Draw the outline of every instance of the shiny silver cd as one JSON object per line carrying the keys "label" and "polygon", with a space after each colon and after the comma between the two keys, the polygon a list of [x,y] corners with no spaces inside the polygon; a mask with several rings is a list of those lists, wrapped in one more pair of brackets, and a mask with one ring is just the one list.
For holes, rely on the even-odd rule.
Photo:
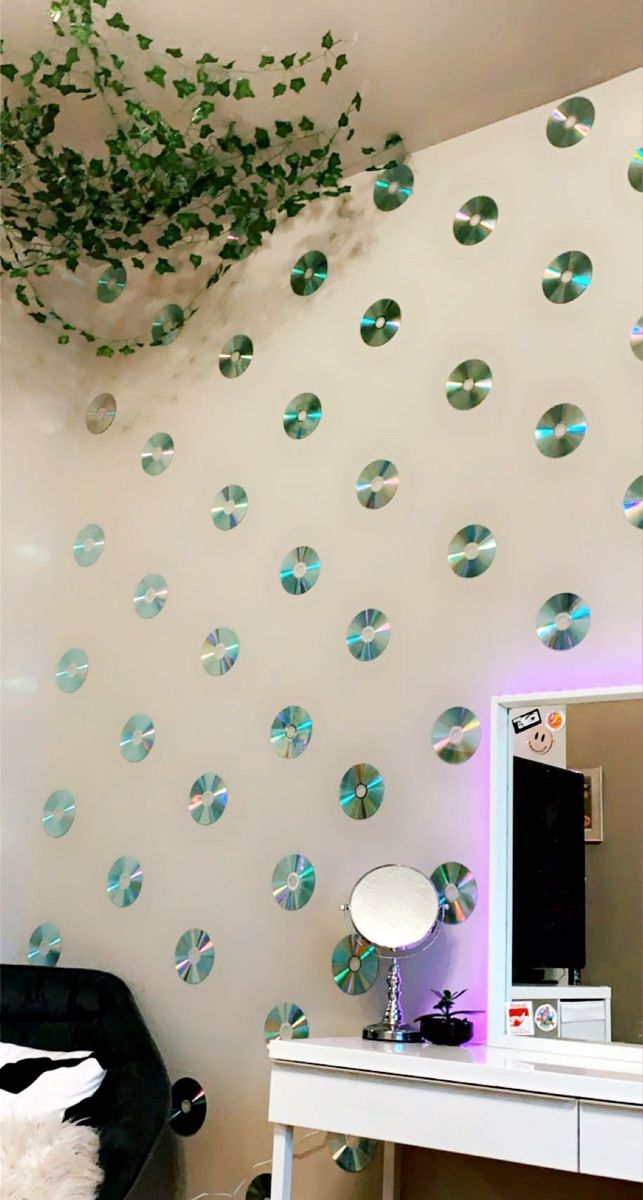
{"label": "shiny silver cd", "polygon": [[112,903],[119,908],[129,907],[134,903],[140,894],[143,883],[143,871],[137,859],[129,856],[122,856],[113,863],[108,872],[107,879],[107,894]]}
{"label": "shiny silver cd", "polygon": [[446,924],[457,924],[466,921],[475,909],[478,897],[478,884],[468,867],[456,862],[445,862],[435,869],[430,877],[438,895],[439,907],[439,919]]}
{"label": "shiny silver cd", "polygon": [[117,409],[116,402],[112,394],[102,393],[94,398],[90,403],[86,411],[86,426],[89,432],[96,435],[104,433],[111,425],[114,420]]}
{"label": "shiny silver cd", "polygon": [[142,469],[149,475],[156,476],[164,472],[171,464],[174,454],[174,443],[172,437],[165,432],[158,432],[150,437],[144,445],[140,456]]}
{"label": "shiny silver cd", "polygon": [[89,664],[86,652],[79,648],[72,648],[61,656],[56,671],[56,681],[60,690],[67,694],[75,692],[84,684],[89,668]]}
{"label": "shiny silver cd", "polygon": [[576,646],[586,635],[590,627],[591,615],[589,607],[583,599],[574,593],[560,593],[552,596],[543,604],[538,615],[536,632],[542,643],[549,648],[558,651],[567,650]]}
{"label": "shiny silver cd", "polygon": [[137,615],[143,619],[151,619],[159,613],[166,603],[168,592],[167,583],[161,575],[155,574],[150,574],[143,577],[138,583],[133,596],[133,603]]}
{"label": "shiny silver cd", "polygon": [[341,990],[350,995],[362,995],[372,987],[378,975],[380,962],[376,946],[355,933],[346,936],[338,942],[332,954],[331,967],[334,981]]}
{"label": "shiny silver cd", "polygon": [[498,207],[494,200],[487,196],[476,196],[467,201],[457,212],[453,224],[453,232],[456,239],[462,245],[471,245],[478,244],[489,236],[495,229],[498,218]]}
{"label": "shiny silver cd", "polygon": [[452,571],[457,575],[463,578],[473,578],[481,575],[490,567],[494,559],[496,551],[496,541],[491,531],[483,525],[471,524],[460,529],[454,536],[449,545],[447,558]]}
{"label": "shiny silver cd", "polygon": [[193,928],[185,931],[177,941],[175,949],[175,968],[180,979],[189,984],[195,985],[201,983],[209,976],[214,963],[215,953],[213,944],[208,932],[201,929]]}
{"label": "shiny silver cd", "polygon": [[590,258],[582,252],[573,250],[562,253],[552,260],[545,269],[542,280],[542,289],[547,299],[553,303],[568,303],[580,297],[588,288],[592,280],[592,264]]}
{"label": "shiny silver cd", "polygon": [[446,383],[446,395],[451,406],[460,411],[466,411],[475,408],[485,400],[492,388],[492,374],[490,366],[481,359],[462,360],[453,370]]}
{"label": "shiny silver cd", "polygon": [[245,1200],[270,1200],[272,1177],[270,1173],[262,1173],[252,1179],[245,1194]]}
{"label": "shiny silver cd", "polygon": [[169,1123],[174,1132],[181,1136],[192,1136],[201,1128],[205,1120],[207,1112],[207,1103],[205,1091],[199,1083],[190,1077],[183,1077],[172,1084]]}
{"label": "shiny silver cd", "polygon": [[546,127],[546,134],[549,141],[554,147],[565,148],[575,145],[584,139],[590,131],[594,123],[595,111],[593,103],[585,97],[576,96],[563,101],[552,112],[548,119]]}
{"label": "shiny silver cd", "polygon": [[59,789],[50,794],[43,807],[42,823],[46,833],[51,837],[56,838],[63,836],[68,832],[74,821],[76,805],[72,795],[67,789]]}
{"label": "shiny silver cd", "polygon": [[272,724],[270,732],[270,739],[272,747],[279,756],[288,759],[297,757],[305,751],[309,744],[313,730],[313,724],[312,719],[306,710],[298,706],[288,706],[277,714]]}
{"label": "shiny silver cd", "polygon": [[634,354],[639,360],[643,361],[643,316],[641,316],[637,322],[632,326],[630,333],[630,346]]}
{"label": "shiny silver cd", "polygon": [[225,627],[220,627],[210,632],[203,643],[201,653],[201,660],[205,671],[211,675],[218,676],[225,674],[233,667],[237,660],[239,652],[239,641],[235,632]]}
{"label": "shiny silver cd", "polygon": [[626,519],[636,528],[643,529],[643,475],[639,475],[632,483],[625,492],[623,499],[623,509]]}
{"label": "shiny silver cd", "polygon": [[587,431],[587,422],[583,411],[574,404],[557,404],[546,411],[541,417],[534,431],[536,446],[543,455],[554,458],[564,457],[573,452],[581,443]]}
{"label": "shiny silver cd", "polygon": [[288,553],[282,562],[280,570],[280,577],[281,585],[287,593],[294,595],[300,595],[309,591],[316,583],[320,573],[321,565],[316,551],[309,546],[299,546]]}
{"label": "shiny silver cd", "polygon": [[146,758],[154,744],[155,732],[153,721],[148,715],[139,713],[131,717],[124,725],[120,737],[120,747],[123,757],[130,762],[138,762]]}
{"label": "shiny silver cd", "polygon": [[399,305],[393,299],[385,298],[376,301],[368,308],[361,319],[360,326],[360,332],[362,339],[368,346],[379,347],[390,341],[399,330],[401,321],[401,311]]}
{"label": "shiny silver cd", "polygon": [[152,324],[151,339],[153,345],[167,345],[173,342],[176,338],[185,321],[185,315],[182,307],[175,304],[167,304],[156,316]]}
{"label": "shiny silver cd", "polygon": [[236,528],[245,517],[248,506],[248,498],[244,489],[240,485],[232,484],[223,488],[215,497],[211,507],[211,514],[213,523],[219,530],[226,531]]}
{"label": "shiny silver cd", "polygon": [[197,778],[193,784],[189,796],[189,809],[192,819],[197,823],[204,826],[208,826],[218,821],[224,812],[228,801],[228,792],[223,780],[215,773],[205,773]]}
{"label": "shiny silver cd", "polygon": [[454,706],[444,711],[435,722],[432,733],[432,745],[438,756],[445,762],[451,764],[461,764],[472,757],[480,746],[481,734],[480,721],[472,710],[461,706]]}
{"label": "shiny silver cd", "polygon": [[330,1134],[329,1143],[334,1163],[343,1170],[349,1173],[356,1173],[365,1169],[373,1160],[377,1151],[378,1144],[376,1140],[342,1134]]}
{"label": "shiny silver cd", "polygon": [[360,661],[372,661],[381,655],[387,647],[390,637],[390,625],[386,616],[382,611],[374,609],[366,609],[356,614],[347,629],[345,640],[348,649],[352,656]]}
{"label": "shiny silver cd", "polygon": [[282,908],[288,911],[298,910],[304,907],[312,897],[315,888],[316,878],[313,864],[302,854],[292,854],[283,858],[277,863],[272,876],[272,893],[275,900]]}
{"label": "shiny silver cd", "polygon": [[399,485],[399,477],[395,464],[388,460],[380,459],[371,462],[362,470],[355,484],[356,493],[359,501],[365,508],[377,509],[385,506],[394,498]]}
{"label": "shiny silver cd", "polygon": [[299,393],[288,404],[283,415],[283,424],[285,432],[290,438],[298,440],[310,436],[316,429],[322,417],[322,407],[318,397],[312,393]]}
{"label": "shiny silver cd", "polygon": [[97,298],[101,303],[110,303],[119,298],[127,282],[127,273],[126,268],[121,265],[112,265],[103,270],[99,279],[96,292]]}
{"label": "shiny silver cd", "polygon": [[219,355],[219,368],[223,376],[231,379],[239,377],[248,369],[252,362],[253,356],[253,344],[250,338],[245,335],[235,335],[226,342]]}
{"label": "shiny silver cd", "polygon": [[277,1038],[284,1040],[307,1039],[310,1033],[309,1025],[306,1015],[298,1005],[290,1003],[283,1003],[273,1007],[266,1018],[264,1025],[264,1040],[269,1042]]}
{"label": "shiny silver cd", "polygon": [[360,763],[349,768],[342,777],[339,789],[339,799],[340,805],[345,814],[353,819],[362,820],[373,816],[379,809],[383,801],[385,788],[384,781],[375,767],[367,763]]}
{"label": "shiny silver cd", "polygon": [[628,167],[628,179],[632,187],[639,192],[643,192],[643,148],[639,148],[633,154]]}
{"label": "shiny silver cd", "polygon": [[403,205],[412,196],[414,181],[414,177],[412,169],[403,163],[383,171],[375,181],[373,192],[374,205],[381,211],[390,211]]}
{"label": "shiny silver cd", "polygon": [[328,265],[326,256],[320,251],[310,251],[299,258],[292,269],[290,277],[291,288],[296,295],[308,295],[317,291],[326,280],[328,272]]}
{"label": "shiny silver cd", "polygon": [[82,567],[88,567],[94,564],[102,554],[105,543],[105,535],[102,527],[92,523],[82,528],[76,536],[73,547],[73,552],[76,563]]}
{"label": "shiny silver cd", "polygon": [[43,923],[34,929],[29,939],[27,956],[29,965],[55,966],[59,960],[62,948],[62,939],[58,929],[53,923]]}

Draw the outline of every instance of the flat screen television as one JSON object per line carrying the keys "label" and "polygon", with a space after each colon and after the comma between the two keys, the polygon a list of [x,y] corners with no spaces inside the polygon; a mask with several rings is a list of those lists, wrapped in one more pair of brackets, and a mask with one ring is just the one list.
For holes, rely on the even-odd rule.
{"label": "flat screen television", "polygon": [[513,983],[533,982],[541,968],[582,969],[586,961],[585,916],[585,857],[583,779],[580,773],[514,756],[513,776]]}

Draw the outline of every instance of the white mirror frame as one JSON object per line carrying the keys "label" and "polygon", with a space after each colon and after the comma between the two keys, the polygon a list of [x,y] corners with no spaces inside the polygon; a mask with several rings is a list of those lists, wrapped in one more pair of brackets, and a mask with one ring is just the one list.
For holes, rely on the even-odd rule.
{"label": "white mirror frame", "polygon": [[489,877],[489,913],[488,1044],[522,1052],[545,1052],[577,1057],[619,1061],[641,1062],[643,1047],[635,1044],[617,1043],[592,1043],[561,1039],[544,1044],[543,1040],[507,1035],[506,1030],[505,1004],[510,997],[511,973],[511,881],[510,876],[512,825],[512,781],[511,762],[513,755],[512,729],[509,710],[514,707],[555,706],[573,702],[592,702],[643,699],[643,685],[623,685],[590,689],[493,696],[491,710],[490,870]]}

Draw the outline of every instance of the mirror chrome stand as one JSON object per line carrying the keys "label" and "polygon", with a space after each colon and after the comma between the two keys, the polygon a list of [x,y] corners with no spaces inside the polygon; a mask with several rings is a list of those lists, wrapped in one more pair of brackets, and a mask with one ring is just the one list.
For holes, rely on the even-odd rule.
{"label": "mirror chrome stand", "polygon": [[394,957],[387,974],[388,997],[385,1012],[382,1021],[368,1026],[363,1030],[363,1038],[369,1040],[383,1041],[399,1043],[421,1043],[425,1040],[418,1029],[414,1026],[404,1022],[404,1015],[401,1002],[401,973],[398,959]]}

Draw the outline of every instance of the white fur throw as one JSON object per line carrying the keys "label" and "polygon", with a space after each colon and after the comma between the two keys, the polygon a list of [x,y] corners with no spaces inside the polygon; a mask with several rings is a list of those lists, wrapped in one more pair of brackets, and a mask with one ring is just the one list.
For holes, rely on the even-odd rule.
{"label": "white fur throw", "polygon": [[0,1200],[94,1200],[103,1175],[98,1163],[99,1138],[95,1130],[87,1126],[48,1117],[39,1119],[3,1121],[0,1127]]}

